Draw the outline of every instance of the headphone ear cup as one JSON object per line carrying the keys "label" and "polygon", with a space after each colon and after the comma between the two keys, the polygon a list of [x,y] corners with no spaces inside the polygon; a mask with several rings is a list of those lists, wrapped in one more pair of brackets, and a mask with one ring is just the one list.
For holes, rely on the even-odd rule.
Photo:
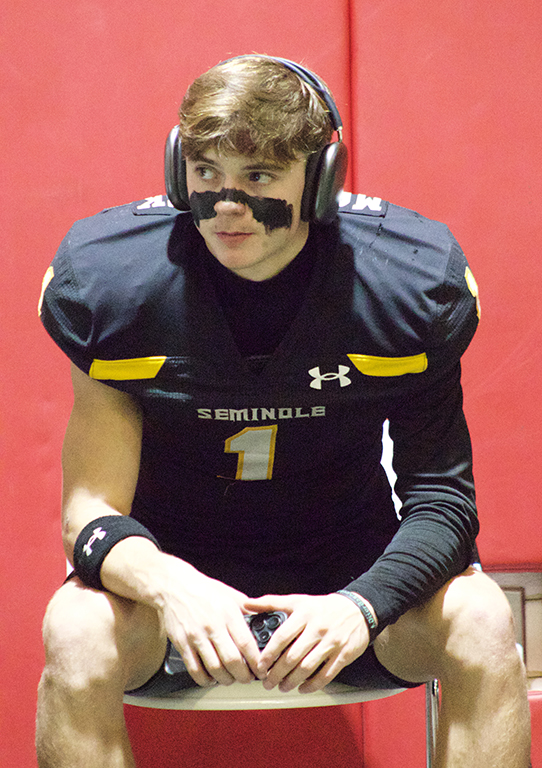
{"label": "headphone ear cup", "polygon": [[335,142],[325,146],[320,152],[310,156],[307,162],[305,186],[301,206],[301,218],[305,221],[317,221],[325,224],[330,222],[335,218],[338,208],[338,196],[343,188],[345,182],[348,160],[348,153],[345,145],[341,142]]}
{"label": "headphone ear cup", "polygon": [[190,209],[186,177],[186,163],[182,156],[181,140],[179,134],[179,126],[175,126],[170,132],[166,140],[164,161],[165,183],[167,196],[174,207],[182,211],[186,211]]}

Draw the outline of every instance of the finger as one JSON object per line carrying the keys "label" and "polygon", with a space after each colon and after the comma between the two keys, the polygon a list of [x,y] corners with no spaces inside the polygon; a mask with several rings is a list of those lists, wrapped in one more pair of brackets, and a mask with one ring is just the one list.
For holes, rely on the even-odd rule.
{"label": "finger", "polygon": [[306,630],[295,643],[285,651],[270,671],[264,683],[265,688],[270,688],[277,684],[283,693],[302,685],[311,678],[313,682],[307,686],[307,690],[317,690],[332,680],[344,666],[353,661],[357,654],[346,648],[331,637],[324,640],[317,635]]}
{"label": "finger", "polygon": [[186,668],[188,672],[196,684],[202,687],[208,687],[216,682],[207,672],[197,651],[193,643],[191,643],[181,624],[175,628],[176,631],[168,633],[169,639],[180,654]]}
{"label": "finger", "polygon": [[256,613],[277,610],[281,610],[290,613],[294,610],[295,597],[290,595],[267,595],[259,598],[247,598],[243,604],[243,608],[248,612],[252,612]]}
{"label": "finger", "polygon": [[231,676],[233,681],[239,682],[245,684],[249,683],[254,680],[256,676],[251,667],[248,660],[243,654],[241,649],[232,641],[227,643],[223,642],[216,650],[224,668]]}
{"label": "finger", "polygon": [[[290,617],[275,631],[266,646],[261,652],[257,669],[260,677],[265,677],[278,661],[288,651],[304,630],[304,624],[298,620]],[[313,645],[308,645],[306,649],[310,649]]]}
{"label": "finger", "polygon": [[296,670],[295,669],[289,681],[292,683],[299,684],[299,693],[310,693],[321,689],[333,681],[340,671],[351,663],[362,654],[360,652],[348,651],[344,648],[340,649],[330,649],[325,660],[325,655],[321,653],[321,649],[318,646],[313,652],[304,662],[307,669],[314,666],[314,671],[302,681],[300,677],[295,677]]}
{"label": "finger", "polygon": [[231,674],[235,681],[243,683],[251,682],[257,675],[257,670],[260,654],[256,641],[249,629],[241,613],[234,618],[224,631],[219,634],[211,634],[210,639],[225,669]]}
{"label": "finger", "polygon": [[342,669],[352,663],[353,659],[345,660],[341,653],[339,655],[329,658],[327,662],[319,667],[316,671],[299,686],[299,693],[313,693],[321,690],[334,680]]}
{"label": "finger", "polygon": [[308,633],[304,632],[294,643],[287,647],[269,670],[267,676],[264,681],[264,687],[269,690],[277,685],[281,686],[282,682],[295,670],[304,670],[304,675],[300,680],[301,683],[311,674],[315,671],[318,661],[312,663],[315,658],[314,654],[310,655],[314,648],[318,646],[319,642],[319,638],[311,637]]}
{"label": "finger", "polygon": [[196,684],[201,687],[208,687],[216,683],[216,681],[206,670],[199,656],[192,648],[184,646],[181,644],[174,643],[175,647],[178,648],[181,656],[188,672]]}
{"label": "finger", "polygon": [[203,687],[216,683],[224,685],[230,685],[235,681],[247,683],[254,679],[254,675],[229,634],[224,633],[220,638],[206,637],[192,640],[192,646],[182,642],[175,646],[181,648],[180,652],[188,672],[197,684]]}
{"label": "finger", "polygon": [[333,681],[336,676],[345,665],[346,664],[338,664],[336,659],[331,659],[318,669],[312,675],[299,685],[299,692],[303,694],[306,693],[311,693],[320,690]]}
{"label": "finger", "polygon": [[[222,685],[230,685],[234,682],[235,678],[225,666],[219,653],[211,641],[204,641],[197,650],[202,663],[208,675],[215,681]],[[228,659],[229,663],[233,663]],[[227,654],[224,655],[228,658]]]}
{"label": "finger", "polygon": [[253,635],[249,629],[244,618],[240,624],[236,622],[230,630],[232,640],[236,647],[239,651],[252,676],[258,677],[258,666],[260,659],[260,651]]}
{"label": "finger", "polygon": [[307,655],[295,666],[291,672],[282,679],[278,685],[280,691],[284,693],[288,692],[307,683],[307,681],[312,680],[315,675],[320,674],[320,669],[327,663],[322,658],[322,654],[318,649]]}
{"label": "finger", "polygon": [[352,661],[354,657],[345,655],[342,650],[329,648],[325,652],[322,645],[317,645],[284,679],[279,685],[280,692],[287,692],[299,686],[299,693],[307,693],[319,690],[329,684],[344,667]]}

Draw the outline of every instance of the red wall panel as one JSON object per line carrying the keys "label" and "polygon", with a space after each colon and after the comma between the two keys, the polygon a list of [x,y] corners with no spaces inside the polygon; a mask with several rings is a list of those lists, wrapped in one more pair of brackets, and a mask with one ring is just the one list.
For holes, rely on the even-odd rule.
{"label": "red wall panel", "polygon": [[464,363],[466,407],[474,443],[476,476],[482,529],[479,543],[486,568],[506,564],[539,569],[542,564],[542,538],[539,532],[540,508],[539,470],[542,446],[542,420],[537,412],[542,393],[542,354],[539,342],[542,329],[542,305],[538,296],[542,279],[542,264],[538,253],[542,230],[542,214],[538,202],[542,194],[542,181],[538,127],[542,115],[539,30],[542,24],[542,6],[535,0],[521,0],[513,4],[472,3],[468,0],[418,0],[403,4],[385,0],[374,5],[363,1],[352,4],[354,184],[358,191],[382,197],[448,223],[467,254],[481,289],[482,323]]}
{"label": "red wall panel", "polygon": [[344,120],[354,116],[353,134],[347,131],[356,191],[376,194],[448,222],[466,250],[482,288],[484,321],[465,363],[466,405],[473,434],[482,523],[482,551],[490,565],[515,559],[540,566],[542,545],[536,524],[540,428],[536,407],[540,392],[540,303],[536,301],[541,270],[534,251],[541,232],[537,203],[541,190],[536,127],[540,118],[536,30],[540,28],[542,11],[536,0],[521,0],[512,7],[476,5],[464,0],[417,0],[409,4],[332,1],[254,3],[247,0],[189,0],[136,5],[125,0],[57,0],[52,5],[30,0],[6,0],[3,10],[0,80],[9,117],[0,123],[4,176],[1,194],[3,248],[0,312],[0,483],[5,529],[0,541],[1,618],[0,764],[35,767],[32,742],[36,686],[43,661],[39,632],[45,604],[65,571],[59,536],[60,444],[71,401],[66,361],[38,326],[35,309],[42,276],[70,222],[104,207],[162,192],[162,146],[186,86],[200,71],[231,55],[255,51],[299,59],[325,77],[335,93]]}
{"label": "red wall panel", "polygon": [[[542,422],[537,409],[542,396],[542,357],[539,341],[542,329],[542,307],[538,297],[542,280],[542,264],[538,253],[542,232],[542,215],[538,204],[542,191],[538,125],[542,116],[539,34],[542,23],[542,6],[533,0],[521,0],[513,5],[473,3],[468,0],[418,0],[403,4],[385,0],[375,5],[363,1],[352,4],[352,101],[354,148],[354,182],[358,191],[382,197],[448,223],[467,254],[481,289],[482,323],[464,361],[465,406],[472,434],[481,524],[480,547],[484,566],[542,570],[542,538],[540,534],[540,474]],[[365,767],[370,768],[396,764],[408,768],[422,765],[423,700],[413,708],[400,696],[364,707]],[[539,750],[539,718],[533,717],[534,743]]]}
{"label": "red wall panel", "polygon": [[542,768],[542,692],[538,691],[531,691],[530,696],[531,722],[532,736],[532,768]]}
{"label": "red wall panel", "polygon": [[0,79],[7,116],[0,124],[3,161],[1,196],[3,251],[1,263],[0,338],[0,482],[4,528],[0,541],[0,580],[2,615],[0,619],[0,765],[28,768],[34,767],[33,740],[35,693],[43,660],[39,630],[46,603],[65,572],[59,527],[60,447],[71,400],[67,362],[39,326],[36,310],[42,276],[71,221],[110,206],[164,192],[162,159],[165,137],[176,121],[176,112],[186,86],[199,72],[232,55],[255,51],[301,60],[327,78],[342,109],[348,102],[348,10],[346,0],[258,3],[247,0],[193,0],[134,3],[127,0],[55,0],[54,4],[27,0],[6,0],[3,5],[0,56]]}
{"label": "red wall panel", "polygon": [[426,752],[425,733],[425,685],[388,698],[363,705],[363,719],[364,759],[362,764],[364,768],[421,768],[425,765]]}
{"label": "red wall panel", "polygon": [[158,751],[160,756],[160,768],[209,768],[252,768],[256,765],[274,764],[283,768],[327,768],[332,765],[342,768],[364,768],[362,705],[350,704],[345,706],[282,710],[231,712],[194,712],[147,710],[143,713],[138,707],[126,706],[126,715],[138,768],[155,768]]}

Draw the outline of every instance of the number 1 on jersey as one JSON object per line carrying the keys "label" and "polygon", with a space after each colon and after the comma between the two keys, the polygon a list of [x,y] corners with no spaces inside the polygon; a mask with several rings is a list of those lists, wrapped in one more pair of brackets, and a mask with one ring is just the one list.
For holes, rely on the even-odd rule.
{"label": "number 1 on jersey", "polygon": [[237,480],[260,480],[271,479],[273,470],[277,425],[262,427],[248,427],[229,438],[225,442],[225,453],[239,453],[236,476]]}

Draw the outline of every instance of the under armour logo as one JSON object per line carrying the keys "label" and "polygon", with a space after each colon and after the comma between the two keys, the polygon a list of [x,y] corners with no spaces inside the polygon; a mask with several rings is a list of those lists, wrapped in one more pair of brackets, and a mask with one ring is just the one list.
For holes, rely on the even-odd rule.
{"label": "under armour logo", "polygon": [[83,550],[86,555],[89,556],[92,554],[92,546],[96,540],[100,539],[101,540],[105,538],[106,532],[100,527],[94,528],[93,535],[89,539],[87,543],[83,546]]}
{"label": "under armour logo", "polygon": [[338,379],[341,387],[347,386],[351,384],[351,379],[345,375],[351,370],[348,366],[342,365],[338,365],[338,373],[330,372],[322,375],[318,366],[311,369],[307,372],[315,379],[309,384],[312,388],[320,390],[322,389],[322,381],[330,381]]}

